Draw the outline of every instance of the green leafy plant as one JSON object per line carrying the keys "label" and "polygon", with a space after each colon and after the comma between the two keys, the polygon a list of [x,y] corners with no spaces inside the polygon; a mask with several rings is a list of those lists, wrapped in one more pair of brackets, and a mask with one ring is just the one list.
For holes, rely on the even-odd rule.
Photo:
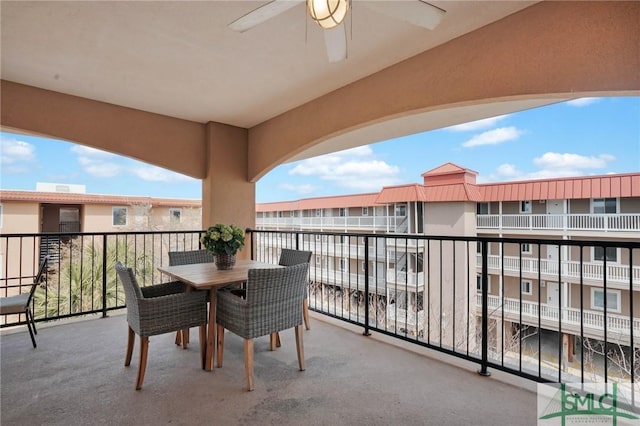
{"label": "green leafy plant", "polygon": [[200,241],[206,249],[216,254],[236,255],[237,251],[244,247],[245,237],[244,231],[234,224],[229,225],[223,224],[215,224],[207,229],[205,233],[200,239]]}

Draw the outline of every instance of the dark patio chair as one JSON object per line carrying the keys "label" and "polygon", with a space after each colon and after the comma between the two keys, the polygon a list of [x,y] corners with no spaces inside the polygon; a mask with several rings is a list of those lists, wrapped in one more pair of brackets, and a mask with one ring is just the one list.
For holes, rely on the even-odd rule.
{"label": "dark patio chair", "polygon": [[141,344],[140,357],[140,362],[136,384],[136,390],[140,390],[144,379],[147,360],[149,337],[199,326],[201,364],[204,368],[207,313],[207,307],[208,297],[205,291],[184,292],[184,284],[177,282],[173,282],[144,287],[139,286],[132,269],[124,266],[117,261],[116,270],[124,288],[127,312],[128,332],[128,339],[125,366],[130,365],[134,343],[135,334],[139,335]]}
{"label": "dark patio chair", "polygon": [[[177,251],[168,252],[170,266],[203,263],[211,263],[215,261],[213,253],[203,249],[201,250]],[[185,330],[181,330],[176,333],[175,344],[183,347],[186,350],[189,342],[189,329]]]}
{"label": "dark patio chair", "polygon": [[244,354],[246,386],[249,391],[253,390],[254,338],[267,335],[295,327],[295,333],[299,368],[302,372],[305,368],[303,342],[303,316],[300,307],[304,297],[305,288],[307,284],[309,264],[301,264],[283,268],[255,269],[249,270],[245,299],[234,294],[228,289],[218,290],[216,319],[217,327],[217,365],[222,368],[225,328],[244,339]]}
{"label": "dark patio chair", "polygon": [[37,334],[37,331],[33,315],[30,308],[31,302],[36,290],[44,277],[44,273],[46,270],[48,260],[48,256],[45,256],[39,268],[39,270],[33,282],[30,286],[29,292],[22,293],[17,295],[0,298],[0,315],[25,314],[26,318],[26,322],[33,346],[35,349],[37,346],[34,334]]}

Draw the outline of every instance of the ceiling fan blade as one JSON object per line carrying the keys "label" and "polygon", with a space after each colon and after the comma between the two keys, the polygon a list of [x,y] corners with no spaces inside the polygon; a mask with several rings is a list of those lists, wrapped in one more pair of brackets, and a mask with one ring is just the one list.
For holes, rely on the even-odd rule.
{"label": "ceiling fan blade", "polygon": [[244,32],[263,22],[264,22],[296,6],[303,2],[303,0],[274,0],[248,13],[229,24],[229,27],[234,30],[240,32]]}
{"label": "ceiling fan blade", "polygon": [[322,31],[324,32],[324,34],[327,54],[329,62],[332,63],[339,62],[347,58],[347,37],[345,24],[343,22],[334,28]]}
{"label": "ceiling fan blade", "polygon": [[363,2],[361,3],[371,9],[414,25],[432,30],[436,28],[440,23],[446,11],[436,6],[421,0],[403,0],[399,1],[377,1]]}

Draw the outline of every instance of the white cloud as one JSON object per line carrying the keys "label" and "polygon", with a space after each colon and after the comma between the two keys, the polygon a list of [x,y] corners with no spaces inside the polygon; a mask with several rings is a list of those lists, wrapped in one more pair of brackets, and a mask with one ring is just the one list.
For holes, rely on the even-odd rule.
{"label": "white cloud", "polygon": [[607,154],[601,154],[597,156],[584,156],[579,154],[569,153],[561,153],[547,152],[540,157],[534,158],[532,162],[539,169],[531,172],[524,172],[513,165],[505,163],[499,166],[494,173],[485,178],[478,178],[479,182],[492,182],[508,180],[522,180],[556,178],[588,175],[595,169],[602,169],[607,167],[609,163],[616,159],[614,156]]}
{"label": "white cloud", "polygon": [[12,174],[25,173],[31,169],[31,165],[29,163],[35,162],[35,147],[29,143],[15,139],[2,138],[0,141],[0,162],[3,172]]}
{"label": "white cloud", "polygon": [[88,157],[78,157],[78,162],[85,173],[97,177],[112,177],[116,176],[121,173],[122,168],[119,164],[112,162],[105,161]]}
{"label": "white cloud", "polygon": [[169,182],[184,181],[195,180],[187,176],[154,166],[140,166],[138,167],[132,167],[128,169],[133,175],[145,181],[158,182]]}
{"label": "white cloud", "polygon": [[463,147],[472,147],[486,145],[495,145],[514,140],[517,140],[524,132],[512,126],[510,127],[505,127],[493,129],[474,136],[470,139],[462,144]]}
{"label": "white cloud", "polygon": [[587,97],[583,98],[580,98],[571,100],[566,102],[567,105],[577,107],[582,107],[590,105],[599,101],[600,99],[601,98],[591,97]]}
{"label": "white cloud", "polygon": [[380,190],[382,186],[397,184],[400,170],[397,166],[390,165],[383,161],[376,159],[372,149],[368,146],[364,146],[301,161],[289,171],[289,175],[300,176],[314,176],[342,187],[362,191],[375,191]]}
{"label": "white cloud", "polygon": [[504,115],[502,115],[470,122],[457,125],[451,126],[445,129],[446,130],[457,132],[474,131],[489,128],[495,126],[499,122],[509,117],[509,113]]}
{"label": "white cloud", "polygon": [[590,157],[569,153],[562,153],[547,152],[540,157],[532,159],[535,165],[544,169],[554,168],[575,169],[600,169],[606,167],[608,163],[616,159],[612,155],[606,154],[602,154],[596,157],[592,156]]}

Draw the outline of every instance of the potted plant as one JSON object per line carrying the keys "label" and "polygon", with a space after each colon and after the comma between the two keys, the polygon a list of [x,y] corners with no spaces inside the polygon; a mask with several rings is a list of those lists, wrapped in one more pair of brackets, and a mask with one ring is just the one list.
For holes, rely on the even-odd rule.
{"label": "potted plant", "polygon": [[207,229],[205,233],[201,236],[200,241],[208,251],[212,252],[215,256],[217,269],[232,269],[236,261],[236,255],[239,250],[244,247],[245,238],[245,234],[243,230],[234,224],[227,225],[225,224],[215,224]]}

